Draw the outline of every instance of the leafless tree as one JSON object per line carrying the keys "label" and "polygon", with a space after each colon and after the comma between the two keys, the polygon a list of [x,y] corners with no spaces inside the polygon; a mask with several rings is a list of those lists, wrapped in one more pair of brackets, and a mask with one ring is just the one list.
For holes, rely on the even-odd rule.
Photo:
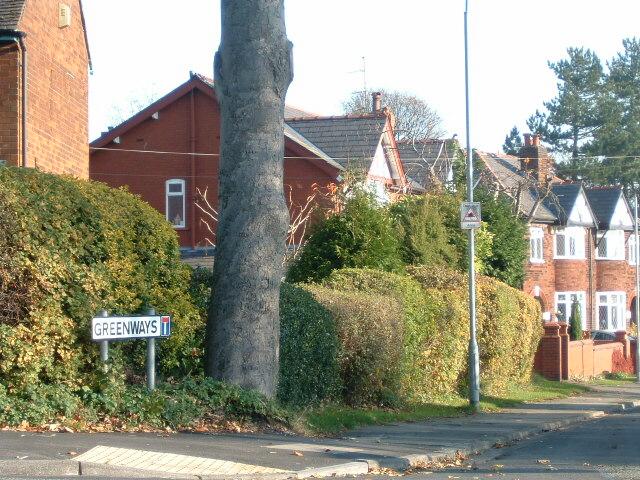
{"label": "leafless tree", "polygon": [[221,145],[219,197],[219,212],[211,305],[207,325],[206,354],[206,372],[208,376],[257,390],[270,397],[276,394],[279,361],[279,294],[283,271],[282,258],[284,254],[288,217],[283,190],[284,124],[284,100],[293,76],[291,59],[292,47],[286,36],[284,0],[221,0],[222,33],[220,46],[215,59],[215,88],[221,111]]}
{"label": "leafless tree", "polygon": [[[441,119],[437,112],[423,100],[412,94],[398,91],[376,90],[382,93],[382,105],[388,107],[396,118],[396,135],[399,140],[416,140],[440,138],[445,134]],[[372,111],[372,91],[360,91],[352,94],[352,96],[343,103],[343,109],[346,114],[366,114]]]}

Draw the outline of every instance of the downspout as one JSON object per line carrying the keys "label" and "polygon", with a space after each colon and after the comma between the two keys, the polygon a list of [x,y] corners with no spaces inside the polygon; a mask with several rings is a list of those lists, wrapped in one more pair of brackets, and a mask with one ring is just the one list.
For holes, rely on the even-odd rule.
{"label": "downspout", "polygon": [[21,61],[21,120],[21,151],[22,167],[27,167],[27,94],[28,90],[27,85],[27,73],[28,69],[27,56],[27,50],[24,41],[25,33],[20,31],[6,31],[4,32],[0,32],[0,41],[5,41],[9,40],[14,42],[17,44],[20,51]]}
{"label": "downspout", "polygon": [[191,226],[191,248],[195,250],[196,244],[196,214],[195,201],[196,197],[195,190],[195,186],[196,178],[195,173],[196,165],[195,167],[196,130],[195,121],[196,123],[195,114],[195,100],[194,91],[192,88],[190,96],[190,164],[190,212],[192,225]]}

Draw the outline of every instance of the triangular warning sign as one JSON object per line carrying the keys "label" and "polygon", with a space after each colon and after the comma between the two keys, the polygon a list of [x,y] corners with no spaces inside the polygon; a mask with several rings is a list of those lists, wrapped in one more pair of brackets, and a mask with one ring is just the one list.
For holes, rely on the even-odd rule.
{"label": "triangular warning sign", "polygon": [[465,215],[464,219],[466,220],[464,221],[474,222],[478,222],[479,220],[474,210],[473,209],[469,209]]}

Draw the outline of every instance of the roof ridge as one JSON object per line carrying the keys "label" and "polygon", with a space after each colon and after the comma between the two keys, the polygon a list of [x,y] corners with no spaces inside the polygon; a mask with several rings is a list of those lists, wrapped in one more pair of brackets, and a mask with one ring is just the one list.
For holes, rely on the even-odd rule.
{"label": "roof ridge", "polygon": [[338,115],[334,115],[328,116],[322,115],[303,117],[290,117],[285,120],[287,121],[299,121],[322,120],[330,120],[363,119],[380,119],[385,118],[386,114],[382,113],[356,114]]}

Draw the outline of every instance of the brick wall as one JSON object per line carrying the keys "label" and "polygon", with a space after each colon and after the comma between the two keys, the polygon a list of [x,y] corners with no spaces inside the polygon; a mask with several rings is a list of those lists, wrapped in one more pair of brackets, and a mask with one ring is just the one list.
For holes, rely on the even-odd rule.
{"label": "brick wall", "polygon": [[[104,146],[107,150],[92,150],[90,158],[90,178],[104,182],[113,187],[127,186],[130,191],[139,195],[161,213],[165,215],[165,182],[170,179],[178,178],[186,180],[186,226],[177,230],[181,246],[193,248],[206,245],[210,235],[201,220],[206,218],[194,205],[193,198],[197,187],[202,191],[208,188],[208,199],[217,209],[220,127],[219,108],[214,98],[200,89],[195,88],[173,100],[160,110],[157,121],[150,115],[140,123],[128,129],[119,136],[119,144],[111,142]],[[332,167],[327,168],[324,162],[292,141],[285,140],[285,156],[302,158],[286,158],[284,165],[284,183],[287,199],[291,188],[294,206],[303,203],[312,190],[312,184],[325,185],[335,180],[338,171]],[[192,152],[215,154],[212,156],[198,156],[142,153],[119,151],[124,150],[149,150],[165,152]]]}
{"label": "brick wall", "polygon": [[39,0],[26,2],[26,7],[18,28],[27,34],[25,41],[28,54],[28,114],[27,118],[28,144],[27,166],[55,173],[65,173],[84,178],[88,177],[89,170],[88,139],[88,53],[86,47],[79,0],[64,0],[71,8],[71,26],[63,28],[58,28],[58,1]]}
{"label": "brick wall", "polygon": [[20,160],[20,141],[21,129],[18,115],[20,99],[20,78],[19,69],[20,57],[19,50],[16,44],[0,45],[0,160],[4,160],[11,165],[18,165]]}

